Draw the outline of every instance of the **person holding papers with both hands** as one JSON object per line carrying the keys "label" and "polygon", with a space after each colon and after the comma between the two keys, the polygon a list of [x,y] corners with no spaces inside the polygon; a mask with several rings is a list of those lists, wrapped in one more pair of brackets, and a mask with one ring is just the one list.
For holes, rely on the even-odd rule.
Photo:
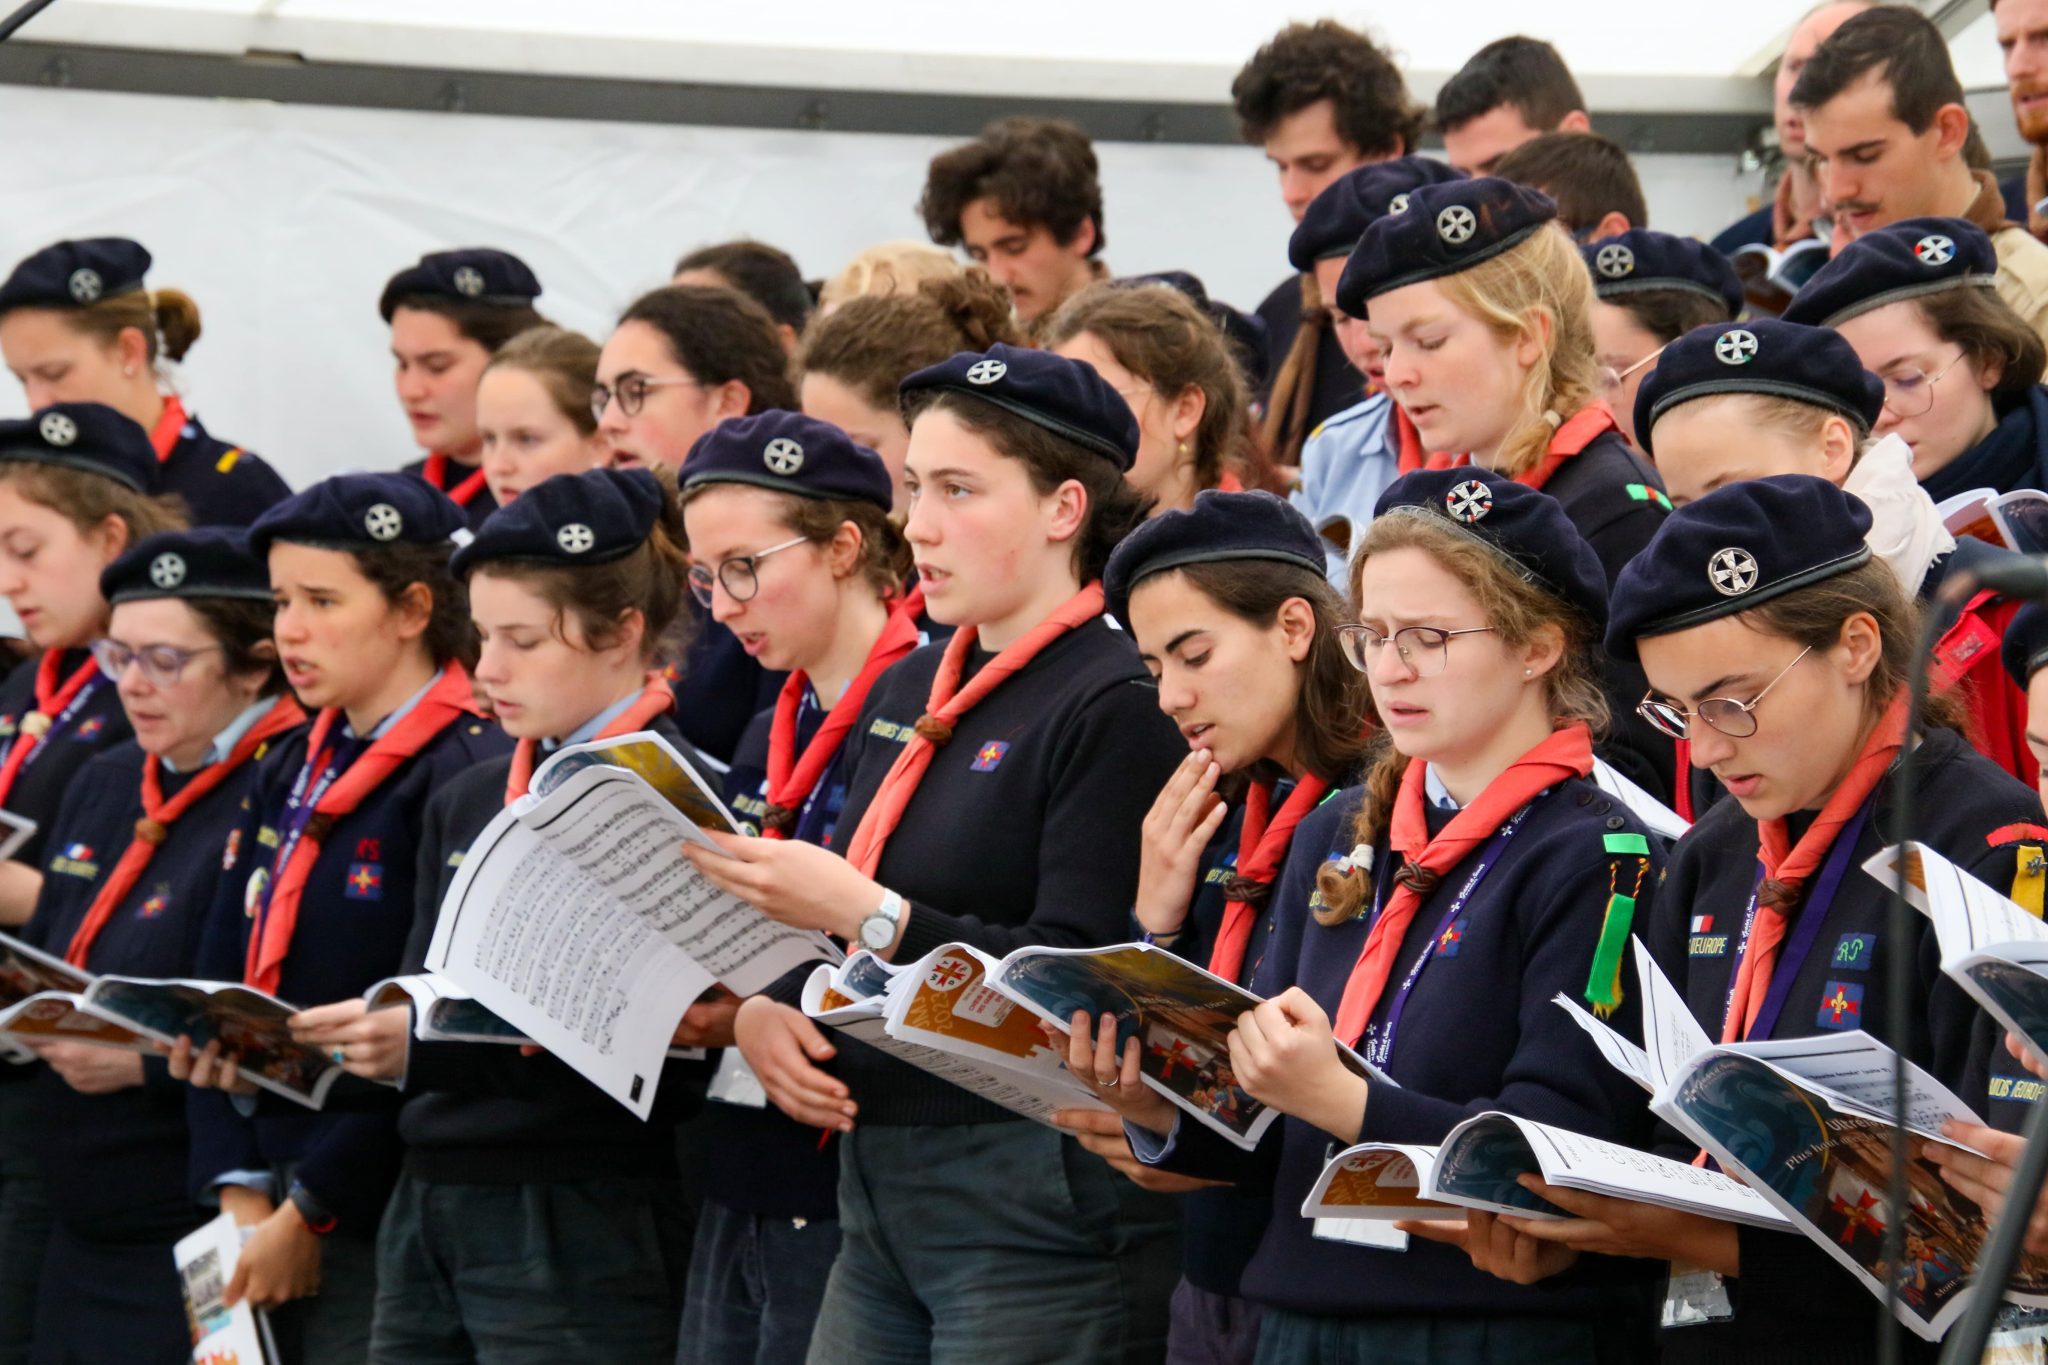
{"label": "person holding papers with both hands", "polygon": [[[551,1055],[525,1056],[511,1045],[414,1041],[409,1008],[367,1009],[360,998],[306,1011],[295,1024],[307,1041],[345,1048],[351,1073],[403,1085],[404,1167],[378,1233],[376,1306],[369,1359],[397,1364],[474,1350],[489,1359],[532,1339],[572,1342],[609,1360],[672,1359],[687,1246],[672,1127],[702,1102],[706,1063],[672,1059],[663,1070],[651,1121],[643,1121]],[[422,970],[440,908],[465,853],[502,807],[522,797],[547,750],[652,730],[694,766],[703,761],[669,720],[674,695],[655,668],[657,649],[679,614],[686,558],[674,495],[645,469],[550,476],[494,512],[452,560],[481,642],[474,677],[516,749],[469,768],[439,789],[425,808],[406,972]]]}
{"label": "person holding papers with both hands", "polygon": [[[1680,840],[1643,938],[1708,1035],[1730,1043],[1861,1028],[1886,1039],[1909,1020],[1909,1056],[1969,1102],[1982,1102],[1989,1028],[1967,995],[1939,973],[1932,924],[1916,915],[1910,943],[1889,942],[1889,888],[1859,870],[1891,837],[1895,792],[1911,764],[1916,837],[1994,888],[2012,884],[2018,844],[2042,841],[2040,800],[1957,734],[1958,707],[1943,695],[1930,699],[1926,728],[1906,757],[1906,686],[1914,643],[1913,617],[1894,574],[1867,545],[1871,515],[1859,500],[1820,478],[1792,475],[1737,482],[1679,509],[1617,583],[1608,649],[1640,658],[1652,685],[1643,714],[1691,742],[1692,763],[1711,769],[1730,793]],[[1523,1180],[1577,1218],[1557,1223],[1475,1217],[1424,1234],[1460,1238],[1479,1266],[1523,1284],[1561,1272],[1589,1252],[1666,1262],[1699,1322],[1663,1332],[1665,1361],[1862,1361],[1875,1358],[1878,1312],[1863,1285],[1806,1238]],[[1897,1001],[1886,991],[1892,953],[1912,953],[1913,994]],[[2021,1105],[1991,1106],[1993,1121],[2015,1127]],[[1934,1359],[1935,1345],[1908,1339],[1908,1359]],[[1663,1154],[1688,1159],[1695,1149],[1674,1138]]]}
{"label": "person holding papers with both hands", "polygon": [[[1084,363],[999,345],[916,372],[902,386],[911,433],[906,465],[911,507],[906,528],[932,619],[959,627],[950,641],[909,654],[878,679],[840,758],[850,787],[834,838],[846,856],[795,840],[722,838],[733,859],[691,854],[707,878],[785,923],[828,931],[902,964],[956,941],[998,956],[1025,944],[1095,947],[1126,938],[1144,813],[1184,751],[1127,636],[1103,616],[1102,572],[1112,546],[1143,517],[1144,502],[1125,482],[1139,438],[1126,402]],[[798,1121],[842,1132],[839,1198],[843,1249],[831,1273],[808,1358],[823,1365],[893,1359],[985,1361],[1156,1359],[1174,1262],[1172,1210],[1047,1129],[862,1044],[841,1043],[836,1076],[816,1065],[835,1049],[791,1018],[802,980],[796,974],[740,1007],[736,1036],[771,1099]]]}
{"label": "person holding papers with both hands", "polygon": [[[446,496],[409,474],[364,474],[333,477],[277,505],[251,528],[252,551],[266,558],[276,610],[273,633],[287,680],[303,703],[318,710],[309,732],[279,745],[261,762],[244,820],[228,834],[222,874],[201,945],[198,976],[244,983],[294,1004],[348,1001],[400,968],[415,912],[417,854],[427,800],[456,774],[505,750],[503,735],[479,716],[465,662],[474,655],[474,636],[448,560],[464,515]],[[398,1168],[397,1096],[383,1091],[350,1106],[338,1086],[318,1113],[250,1088],[214,1041],[198,1052],[183,1038],[171,1053],[171,1073],[196,1087],[188,1105],[194,1189],[254,1229],[227,1292],[271,1309],[285,1363],[362,1362],[367,1351],[375,1277],[372,1241]],[[365,1042],[317,1013],[295,1017],[294,1027],[344,1065]]]}
{"label": "person holding papers with both hands", "polygon": [[[726,778],[726,802],[751,834],[833,847],[849,782],[842,758],[871,691],[884,671],[924,643],[922,590],[903,591],[911,566],[909,547],[890,517],[894,481],[883,458],[828,423],[779,410],[726,421],[697,440],[681,470],[684,519],[696,559],[689,582],[701,605],[770,671],[788,672],[777,703],[748,724]],[[705,1121],[705,1193],[691,1263],[679,1358],[708,1365],[798,1358],[808,1342],[838,1246],[838,1150],[818,1131],[765,1104],[737,1049],[724,1053]],[[760,1006],[822,1058],[831,1047],[815,1024],[793,1007],[766,1000]],[[730,1045],[733,1001],[728,995],[720,1035],[706,1041]]]}
{"label": "person holding papers with both hands", "polygon": [[[1275,930],[1266,905],[1303,819],[1358,775],[1367,735],[1365,680],[1348,659],[1340,630],[1348,609],[1325,577],[1322,541],[1305,516],[1267,492],[1199,493],[1191,510],[1160,514],[1119,545],[1104,576],[1110,611],[1129,625],[1159,686],[1159,706],[1176,723],[1190,750],[1146,816],[1135,916],[1147,940],[1240,985],[1254,976]],[[1258,1309],[1239,1294],[1239,1278],[1266,1222],[1271,1202],[1263,1191],[1199,1190],[1183,1207],[1183,1280],[1174,1292],[1168,1359],[1250,1360],[1258,1342]],[[1114,1113],[1072,1108],[1055,1116],[1087,1148],[1147,1188],[1181,1189],[1207,1184],[1137,1164]],[[1226,803],[1216,793],[1224,785],[1243,788],[1242,799]]]}
{"label": "person holding papers with both hands", "polygon": [[[1593,729],[1605,718],[1594,644],[1606,613],[1606,580],[1597,557],[1550,496],[1472,468],[1408,474],[1386,490],[1352,563],[1359,622],[1341,630],[1370,687],[1376,734],[1364,783],[1305,817],[1274,893],[1270,935],[1249,987],[1267,1000],[1241,1018],[1228,1047],[1238,1085],[1285,1115],[1251,1153],[1232,1146],[1140,1085],[1135,1042],[1118,1058],[1111,1038],[1076,1033],[1069,1063],[1125,1115],[1132,1150],[1145,1163],[1269,1192],[1272,1214],[1242,1280],[1244,1296],[1263,1306],[1257,1359],[1276,1362],[1385,1359],[1483,1362],[1635,1359],[1647,1342],[1651,1321],[1647,1274],[1589,1266],[1542,1290],[1504,1290],[1445,1249],[1387,1236],[1364,1246],[1320,1238],[1299,1211],[1335,1141],[1437,1142],[1462,1119],[1497,1108],[1612,1141],[1647,1140],[1649,1119],[1621,1076],[1575,1060],[1583,1039],[1552,998],[1562,992],[1626,1023],[1637,1003],[1620,989],[1623,952],[1637,907],[1654,892],[1659,859],[1643,825],[1591,784]],[[1392,1080],[1367,1080],[1343,1063],[1337,1044],[1355,1045]]]}
{"label": "person holding papers with both hands", "polygon": [[[190,977],[228,830],[236,824],[262,754],[305,719],[285,687],[270,634],[272,609],[267,575],[236,530],[211,529],[154,534],[123,554],[99,579],[112,619],[94,654],[120,696],[137,737],[90,761],[73,779],[50,833],[57,846],[96,852],[53,860],[25,940],[87,972],[161,978]],[[34,1069],[33,1130],[55,1217],[35,1324],[40,1360],[176,1365],[189,1359],[192,1347],[171,1248],[204,1219],[188,1191],[185,1094],[157,1056],[71,1041],[34,1044],[47,1066]]]}

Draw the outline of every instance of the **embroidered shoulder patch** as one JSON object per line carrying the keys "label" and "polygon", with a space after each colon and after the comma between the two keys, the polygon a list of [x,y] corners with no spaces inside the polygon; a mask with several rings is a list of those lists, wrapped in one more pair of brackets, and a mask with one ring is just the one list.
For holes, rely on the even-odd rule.
{"label": "embroidered shoulder patch", "polygon": [[1643,484],[1628,484],[1624,490],[1633,501],[1652,502],[1662,507],[1667,512],[1673,510],[1673,505],[1665,494],[1650,486]]}

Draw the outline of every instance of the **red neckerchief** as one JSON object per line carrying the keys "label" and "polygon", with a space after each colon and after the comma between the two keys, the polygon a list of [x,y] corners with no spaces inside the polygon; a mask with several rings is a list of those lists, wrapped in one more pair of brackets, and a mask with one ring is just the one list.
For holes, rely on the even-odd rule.
{"label": "red neckerchief", "polygon": [[180,399],[176,394],[165,395],[163,409],[150,434],[150,440],[160,463],[166,462],[174,450],[189,419]]}
{"label": "red neckerchief", "polygon": [[959,684],[968,654],[979,634],[974,626],[961,627],[950,639],[932,683],[926,709],[873,796],[846,850],[847,861],[872,878],[882,853],[940,746],[949,743],[958,720],[1009,676],[1027,666],[1045,647],[1102,614],[1105,600],[1101,582],[1093,582],[1080,590],[1034,627],[998,653],[963,687]]}
{"label": "red neckerchief", "polygon": [[65,961],[84,970],[92,947],[103,927],[149,866],[158,847],[167,840],[173,823],[257,754],[270,739],[304,722],[305,714],[295,699],[286,695],[275,700],[265,715],[245,733],[226,757],[200,770],[169,801],[163,798],[159,756],[146,755],[140,776],[144,815],[136,821],[131,842],[99,889],[65,950]]}
{"label": "red neckerchief", "polygon": [[66,710],[99,671],[97,663],[90,657],[59,685],[56,674],[61,663],[62,650],[46,650],[38,661],[34,684],[35,709],[20,719],[13,743],[0,767],[0,807],[4,807],[15,783],[30,754],[46,737],[51,724]]}
{"label": "red neckerchief", "polygon": [[1763,877],[1757,891],[1757,913],[1748,950],[1737,967],[1736,982],[1722,1030],[1722,1042],[1738,1042],[1746,1038],[1766,999],[1791,910],[1797,906],[1806,880],[1826,859],[1837,833],[1857,814],[1888,771],[1904,744],[1907,697],[1896,697],[1866,739],[1859,757],[1795,847],[1791,845],[1787,823],[1783,818],[1758,822]]}
{"label": "red neckerchief", "polygon": [[767,762],[766,808],[761,821],[761,837],[781,840],[794,827],[808,797],[841,748],[875,681],[889,666],[918,647],[920,636],[917,621],[924,607],[922,588],[915,588],[890,614],[857,676],[835,702],[799,758],[795,752],[798,712],[809,684],[807,674],[793,670],[780,690],[770,732]]}
{"label": "red neckerchief", "polygon": [[430,451],[420,475],[431,485],[444,492],[456,505],[465,507],[486,484],[484,471],[480,467],[451,489],[447,486],[447,469],[450,463],[456,463],[444,452]]}
{"label": "red neckerchief", "polygon": [[1586,776],[1593,768],[1590,730],[1581,722],[1558,729],[1508,767],[1432,838],[1428,831],[1424,791],[1427,764],[1411,760],[1403,775],[1390,818],[1389,853],[1403,859],[1390,893],[1349,976],[1336,1016],[1335,1033],[1340,1041],[1353,1046],[1362,1037],[1390,977],[1408,926],[1440,879],[1484,843],[1538,794],[1569,778]]}
{"label": "red neckerchief", "polygon": [[[672,708],[675,700],[674,693],[661,673],[650,672],[641,691],[631,705],[597,732],[594,740],[606,740],[644,730],[653,719]],[[527,793],[534,769],[538,746],[535,740],[528,738],[518,741],[513,756],[503,801],[508,806]]]}
{"label": "red neckerchief", "polygon": [[[479,714],[469,675],[458,662],[446,664],[428,691],[391,730],[371,744],[320,796],[309,822],[278,875],[267,905],[249,937],[244,982],[274,996],[295,930],[303,892],[328,830],[374,793],[383,781],[455,723]],[[307,743],[308,765],[324,764],[328,737],[342,717],[337,707],[320,710]]]}
{"label": "red neckerchief", "polygon": [[[1540,490],[1565,461],[1581,452],[1606,430],[1619,430],[1611,411],[1604,401],[1595,400],[1562,423],[1547,445],[1544,459],[1529,473],[1516,477],[1515,481]],[[1424,454],[1419,433],[1397,403],[1394,411],[1398,473],[1407,474],[1419,469],[1437,469],[1470,463],[1468,455]]]}
{"label": "red neckerchief", "polygon": [[1322,801],[1330,786],[1320,778],[1304,774],[1274,817],[1271,811],[1272,783],[1254,783],[1247,792],[1235,874],[1225,884],[1226,912],[1208,963],[1208,971],[1234,982],[1239,979],[1259,904],[1280,870],[1299,822]]}

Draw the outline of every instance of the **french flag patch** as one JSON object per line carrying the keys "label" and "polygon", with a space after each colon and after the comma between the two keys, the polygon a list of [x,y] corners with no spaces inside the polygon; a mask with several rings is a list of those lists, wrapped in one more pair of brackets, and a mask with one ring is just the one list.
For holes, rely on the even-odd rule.
{"label": "french flag patch", "polygon": [[1691,918],[1691,927],[1690,932],[1697,935],[1711,932],[1712,921],[1713,917],[1709,915],[1696,915]]}

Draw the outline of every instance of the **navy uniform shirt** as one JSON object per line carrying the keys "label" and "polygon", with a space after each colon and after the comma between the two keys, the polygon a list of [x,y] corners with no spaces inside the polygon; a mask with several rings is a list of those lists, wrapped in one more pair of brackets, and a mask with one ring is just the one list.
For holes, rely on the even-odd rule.
{"label": "navy uniform shirt", "polygon": [[189,511],[192,524],[246,527],[270,507],[290,495],[291,489],[267,462],[251,452],[210,435],[195,417],[188,417],[161,466],[162,492],[178,497]]}
{"label": "navy uniform shirt", "polygon": [[1921,482],[1924,489],[1937,503],[1966,492],[1987,487],[2000,494],[2021,489],[2048,490],[2048,388],[2037,384],[2001,414],[1991,433]]}
{"label": "navy uniform shirt", "polygon": [[[1125,942],[1136,883],[1143,816],[1186,750],[1173,724],[1160,711],[1154,685],[1128,635],[1100,616],[1060,636],[959,719],[952,741],[939,750],[883,851],[875,879],[903,896],[910,906],[893,960],[907,964],[950,942],[963,942],[998,957],[1030,943],[1074,948]],[[933,644],[902,658],[879,678],[843,750],[850,790],[838,824],[847,843],[926,704],[945,646]],[[838,1073],[859,1103],[863,1125],[954,1124],[1016,1120],[1014,1113],[850,1038],[841,1038]],[[972,649],[963,672],[963,686],[993,655]],[[792,974],[775,987],[777,997],[792,1001],[804,974]]]}
{"label": "navy uniform shirt", "polygon": [[[37,822],[38,829],[13,856],[14,860],[34,866],[44,863],[50,845],[50,829],[69,783],[89,760],[133,736],[113,682],[101,675],[86,684],[85,695],[63,728],[46,732],[18,774],[4,807],[11,813]],[[22,718],[34,710],[38,655],[21,662],[0,685],[0,762],[15,741]],[[66,650],[57,674],[60,684],[91,657],[85,649]]]}
{"label": "navy uniform shirt", "polygon": [[[1657,879],[1656,842],[1629,812],[1587,781],[1569,780],[1537,799],[1453,920],[1444,923],[1483,849],[1444,874],[1409,926],[1371,1023],[1384,1029],[1407,973],[1432,941],[1437,945],[1407,1000],[1385,1069],[1398,1086],[1371,1089],[1358,1141],[1435,1144],[1463,1119],[1495,1108],[1606,1140],[1646,1146],[1652,1129],[1640,1089],[1596,1057],[1579,1027],[1552,1001],[1560,993],[1583,1003],[1614,883],[1625,893],[1642,880],[1633,922],[1640,924]],[[1273,1215],[1242,1279],[1242,1296],[1264,1305],[1319,1316],[1564,1316],[1621,1320],[1651,1312],[1648,1265],[1589,1258],[1566,1272],[1534,1286],[1516,1286],[1475,1270],[1463,1251],[1416,1239],[1398,1253],[1317,1239],[1299,1209],[1335,1147],[1331,1135],[1284,1114],[1254,1152],[1245,1153],[1192,1122],[1180,1122],[1160,1165],[1268,1192]],[[1315,922],[1317,872],[1328,858],[1351,853],[1360,788],[1318,807],[1300,826],[1268,912],[1273,927],[1250,989],[1267,998],[1299,985],[1333,1017],[1370,930],[1371,912],[1330,927]],[[1629,1033],[1639,1028],[1638,1003],[1624,973],[1625,993],[1613,1024]],[[1383,897],[1395,861],[1381,836],[1374,858]],[[1440,830],[1451,814],[1432,809],[1431,831]],[[1651,852],[1610,851],[1610,839]]]}
{"label": "navy uniform shirt", "polygon": [[[1886,846],[1899,771],[1883,781],[1811,951],[1796,965],[1785,956],[1810,903],[1795,913],[1777,969],[1797,971],[1771,1038],[1796,1038],[1859,1028],[1889,1039],[1902,1003],[1912,1024],[1911,1058],[1998,1125],[2016,1129],[2016,1115],[1985,1103],[1995,1093],[1993,1045],[2012,1073],[2020,1071],[1963,990],[1942,974],[1932,924],[1916,912],[1910,943],[1890,941],[1890,890],[1860,870],[1860,864]],[[1728,1282],[1735,1315],[1726,1322],[1672,1330],[1663,1335],[1665,1361],[1861,1361],[1875,1358],[1878,1309],[1865,1287],[1805,1237],[1740,1227],[1741,1278]],[[1742,927],[1759,868],[1757,825],[1732,798],[1719,801],[1677,844],[1644,939],[1711,1039],[1720,1035]],[[2017,840],[2003,831],[2042,818],[2039,797],[1952,732],[1931,732],[1915,755],[1914,836],[1997,890],[2012,886]],[[1887,991],[1890,958],[1900,950],[1912,954],[1913,991],[1907,1002],[1893,1002]],[[1696,1149],[1667,1131],[1666,1155],[1688,1160]],[[1910,1339],[1907,1359],[1934,1358],[1936,1348]],[[1795,835],[1811,820],[1791,822]]]}
{"label": "navy uniform shirt", "polygon": [[[491,513],[499,506],[487,483],[480,482],[467,501],[460,504],[472,532],[478,530]],[[482,466],[465,464],[451,458],[446,463],[444,477],[447,486],[441,490],[453,498],[457,488],[480,471]],[[424,479],[431,456],[426,456],[403,466],[401,472],[412,474]]]}
{"label": "navy uniform shirt", "polygon": [[[143,1057],[144,1084],[101,1095],[79,1094],[47,1067],[38,1067],[36,1142],[53,1213],[72,1235],[94,1242],[130,1243],[174,1240],[210,1216],[192,1198],[187,1179],[186,1085],[170,1078],[162,1058]],[[221,870],[224,848],[258,771],[252,758],[169,825],[169,836],[95,938],[84,966],[94,973],[161,978],[189,977],[195,973],[200,937]],[[129,740],[98,756],[75,774],[52,829],[53,847],[90,850],[87,857],[52,859],[25,939],[55,955],[63,957],[101,887],[133,839],[135,823],[143,816],[141,748]],[[162,772],[161,789],[166,800],[176,796],[194,775]]]}
{"label": "navy uniform shirt", "polygon": [[[489,721],[462,715],[389,776],[356,809],[334,823],[313,864],[276,994],[296,1006],[311,1007],[356,997],[377,980],[400,972],[415,913],[419,851],[427,804],[434,794],[464,770],[507,753],[511,742]],[[192,1179],[202,1192],[227,1172],[299,1162],[298,1177],[346,1229],[373,1231],[397,1170],[396,1091],[375,1097],[358,1112],[313,1111],[265,1092],[257,1098],[253,1118],[243,1118],[220,1091],[193,1090],[187,1114],[193,1130]],[[272,865],[288,796],[306,757],[307,734],[303,732],[274,748],[261,764],[244,815],[229,836],[234,863],[223,875],[207,921],[198,974],[214,980],[242,981],[251,926],[245,890],[252,870]]]}
{"label": "navy uniform shirt", "polygon": [[[423,1179],[452,1184],[524,1184],[610,1178],[676,1178],[674,1124],[700,1107],[712,1062],[671,1059],[665,1065],[650,1120],[644,1121],[553,1055],[521,1056],[519,1048],[503,1045],[411,1041],[399,1131],[406,1145],[405,1170]],[[468,847],[501,810],[512,758],[507,754],[482,762],[448,781],[427,803],[414,888],[413,927],[402,970],[422,971],[440,905]],[[699,757],[664,715],[649,725],[695,766]]]}

